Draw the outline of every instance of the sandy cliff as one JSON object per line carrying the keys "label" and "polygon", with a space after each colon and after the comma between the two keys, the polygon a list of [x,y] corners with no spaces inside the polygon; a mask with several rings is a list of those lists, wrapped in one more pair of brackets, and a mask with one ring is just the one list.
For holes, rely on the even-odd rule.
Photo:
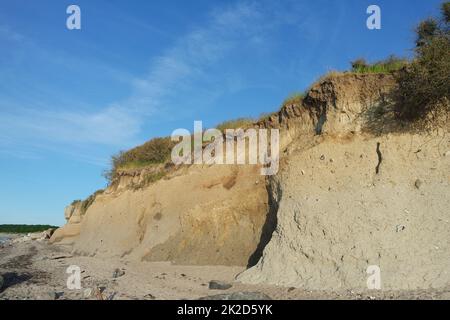
{"label": "sandy cliff", "polygon": [[205,264],[246,265],[260,242],[262,229],[268,209],[268,200],[264,178],[259,173],[259,168],[255,166],[224,166],[193,166],[179,171],[144,188],[133,189],[133,179],[139,180],[139,174],[133,177],[123,174],[119,181],[97,197],[82,216],[79,207],[74,207],[74,212],[65,226],[56,232],[51,241],[74,242],[74,251],[84,255],[124,256],[134,259],[168,261],[187,264]]}
{"label": "sandy cliff", "polygon": [[[380,266],[382,289],[410,289],[446,286],[450,282],[450,157],[444,155],[444,150],[450,150],[449,136],[388,135],[380,137],[360,136],[351,139],[325,138],[306,150],[302,148],[292,151],[282,173],[271,181],[273,202],[277,204],[277,227],[258,264],[239,276],[238,280],[248,283],[266,283],[312,289],[366,289],[367,268],[372,265]],[[380,166],[377,151],[378,142],[382,160]]]}
{"label": "sandy cliff", "polygon": [[256,265],[238,276],[239,281],[251,283],[266,283],[315,289],[366,288],[367,266],[376,264],[381,268],[383,288],[439,287],[450,284],[450,210],[450,175],[450,147],[448,123],[431,134],[413,134],[391,125],[389,119],[390,95],[395,83],[392,76],[380,74],[357,75],[346,74],[327,78],[313,85],[302,104],[286,105],[278,112],[257,123],[259,127],[280,129],[281,141],[280,174],[265,179],[256,166],[197,166],[183,167],[173,171],[163,179],[144,187],[134,188],[145,175],[141,172],[124,172],[120,179],[102,193],[66,208],[67,224],[53,235],[52,242],[73,243],[74,251],[87,255],[122,256],[132,259],[172,261],[185,264],[219,264]]}

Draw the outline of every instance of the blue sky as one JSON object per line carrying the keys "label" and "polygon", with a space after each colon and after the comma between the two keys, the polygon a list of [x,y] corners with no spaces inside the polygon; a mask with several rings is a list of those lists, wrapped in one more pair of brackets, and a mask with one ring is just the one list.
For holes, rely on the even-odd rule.
{"label": "blue sky", "polygon": [[[346,70],[353,58],[364,57],[370,60],[382,59],[391,54],[410,57],[414,39],[413,27],[423,18],[437,14],[441,0],[366,1],[362,0],[225,1],[195,0],[190,1],[58,0],[0,0],[0,223],[37,223],[64,224],[63,208],[74,199],[81,199],[107,184],[100,174],[108,168],[110,155],[141,143],[155,136],[167,136],[176,128],[193,129],[193,120],[202,120],[205,126],[212,127],[223,120],[247,116],[256,117],[262,113],[277,110],[285,97],[294,91],[302,91],[321,75],[330,70]],[[366,8],[371,4],[380,5],[382,12],[382,30],[366,29]],[[71,3],[81,7],[81,30],[67,30],[66,25],[66,9]]]}

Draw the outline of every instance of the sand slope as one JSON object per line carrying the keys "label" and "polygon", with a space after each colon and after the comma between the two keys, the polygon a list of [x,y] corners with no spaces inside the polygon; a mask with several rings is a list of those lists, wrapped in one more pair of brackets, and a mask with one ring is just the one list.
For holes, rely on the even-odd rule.
{"label": "sand slope", "polygon": [[[444,155],[444,151],[450,150],[450,135],[422,136],[406,134],[377,137],[358,137],[346,139],[329,138],[306,150],[302,148],[292,151],[284,172],[272,181],[274,188],[273,196],[279,208],[277,212],[277,227],[258,265],[240,275],[238,279],[246,283],[266,283],[312,289],[366,288],[366,270],[369,265],[377,265],[381,268],[382,289],[395,289],[435,288],[449,285],[450,279],[450,157]],[[378,164],[377,143],[379,143],[382,160],[378,175],[375,170]]]}
{"label": "sand slope", "polygon": [[223,166],[193,166],[175,174],[168,179],[163,179],[147,187],[135,190],[130,187],[129,181],[120,186],[113,186],[97,197],[84,215],[80,218],[80,211],[76,209],[66,226],[56,232],[51,242],[73,243],[75,253],[84,255],[111,256],[126,257],[133,260],[158,261],[172,261],[176,263],[197,264],[247,265],[260,242],[263,226],[268,209],[266,188],[264,179],[259,173],[259,168],[255,166],[246,166],[240,167],[221,165]]}

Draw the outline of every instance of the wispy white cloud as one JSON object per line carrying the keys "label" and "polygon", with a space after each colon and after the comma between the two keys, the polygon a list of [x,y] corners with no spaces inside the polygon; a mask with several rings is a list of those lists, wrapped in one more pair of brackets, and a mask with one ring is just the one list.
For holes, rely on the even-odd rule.
{"label": "wispy white cloud", "polygon": [[[77,109],[76,101],[66,109],[36,108],[34,103],[22,107],[21,111],[3,112],[0,100],[0,136],[18,140],[37,140],[69,146],[81,144],[124,147],[140,140],[140,134],[145,121],[163,111],[169,109],[183,98],[179,93],[190,89],[194,86],[198,93],[199,99],[214,99],[228,90],[235,91],[247,85],[241,75],[235,73],[225,74],[217,84],[215,75],[211,75],[211,69],[244,46],[254,46],[255,53],[263,47],[271,46],[267,36],[275,26],[286,22],[295,23],[293,13],[288,10],[275,10],[258,2],[240,2],[213,10],[204,24],[190,27],[190,31],[176,41],[159,56],[152,59],[149,68],[139,77],[135,77],[108,66],[102,68],[119,77],[123,74],[123,79],[132,89],[129,97],[109,104],[101,108]],[[73,66],[71,58],[55,56],[41,48],[41,53],[54,63],[66,63]],[[21,42],[25,38],[4,27],[0,27],[0,34]],[[75,60],[76,63],[85,64],[90,62]]]}
{"label": "wispy white cloud", "polygon": [[9,28],[8,26],[0,24],[0,37],[17,42],[20,42],[24,40],[25,38],[23,35]]}
{"label": "wispy white cloud", "polygon": [[249,38],[257,36],[263,17],[254,4],[245,2],[212,12],[206,25],[196,27],[179,39],[159,57],[154,58],[146,75],[133,81],[134,94],[128,99],[117,103],[118,106],[145,114],[151,113],[164,106],[165,99],[174,97],[180,89],[199,79],[208,79],[208,68],[225,57],[232,50],[238,48],[239,44],[249,40]]}
{"label": "wispy white cloud", "polygon": [[77,144],[82,143],[108,145],[117,146],[126,143],[135,137],[138,132],[139,125],[136,118],[122,110],[113,107],[109,107],[98,112],[92,113],[80,113],[68,111],[66,112],[38,111],[33,109],[23,110],[19,113],[9,113],[3,112],[0,121],[0,136],[5,137],[9,137],[9,141],[20,134],[20,139],[27,140],[37,138],[46,141],[53,141],[59,143],[69,143]]}

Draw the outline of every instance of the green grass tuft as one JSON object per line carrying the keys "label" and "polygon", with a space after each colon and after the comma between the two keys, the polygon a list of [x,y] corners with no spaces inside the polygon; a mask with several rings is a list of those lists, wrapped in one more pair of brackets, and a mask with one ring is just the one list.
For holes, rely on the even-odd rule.
{"label": "green grass tuft", "polygon": [[284,100],[282,105],[284,106],[289,105],[301,105],[304,98],[306,94],[302,92],[295,92],[291,94]]}
{"label": "green grass tuft", "polygon": [[352,67],[351,72],[356,73],[360,73],[364,74],[371,73],[390,73],[398,71],[407,66],[409,62],[407,59],[399,58],[395,56],[391,56],[384,60],[379,61],[372,64],[368,63],[363,59],[358,59],[350,63]]}
{"label": "green grass tuft", "polygon": [[215,128],[223,132],[224,134],[226,129],[246,129],[252,127],[255,122],[255,120],[251,118],[239,118],[237,119],[231,120],[223,122],[217,125]]}

